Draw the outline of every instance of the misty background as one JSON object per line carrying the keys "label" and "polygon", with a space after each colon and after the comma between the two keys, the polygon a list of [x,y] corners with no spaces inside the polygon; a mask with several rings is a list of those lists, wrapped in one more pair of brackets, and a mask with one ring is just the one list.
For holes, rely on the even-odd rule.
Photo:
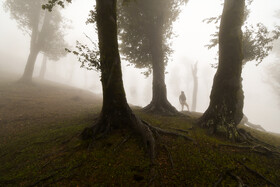
{"label": "misty background", "polygon": [[[181,91],[184,91],[187,97],[187,102],[191,107],[193,82],[191,67],[198,61],[198,85],[197,108],[197,112],[204,112],[208,106],[213,77],[216,71],[211,65],[218,61],[215,59],[217,52],[217,48],[209,50],[204,46],[209,43],[210,37],[216,30],[215,25],[202,22],[205,18],[221,15],[222,10],[221,1],[213,0],[190,0],[188,4],[183,9],[178,19],[174,25],[174,32],[177,37],[173,37],[172,48],[174,51],[167,66],[166,82],[168,95],[168,100],[180,111],[180,106],[178,98]],[[277,57],[280,53],[280,43],[279,40],[274,44],[276,45],[271,53],[258,67],[254,61],[246,64],[243,69],[243,86],[245,98],[244,103],[244,114],[248,117],[250,122],[262,125],[266,130],[280,133],[280,98],[278,93],[273,89],[268,69],[277,61]],[[16,21],[10,19],[10,13],[5,11],[2,6],[4,0],[0,0],[0,22],[2,26],[0,30],[0,79],[2,73],[7,72],[14,75],[14,80],[17,80],[22,74],[29,52],[30,36],[18,29]],[[89,71],[80,67],[80,63],[74,55],[70,54],[56,62],[48,62],[45,79],[71,85],[79,88],[86,89],[98,94],[101,94],[100,74],[94,70]],[[88,0],[74,2],[61,11],[67,22],[71,27],[65,30],[66,36],[66,40],[70,45],[73,50],[77,40],[86,43],[90,43],[83,33],[84,33],[92,38],[96,38],[95,30],[92,25],[86,25],[85,22],[88,17],[88,12],[94,6],[94,1]],[[128,102],[134,105],[145,106],[151,101],[152,93],[152,81],[151,77],[146,78],[142,73],[144,70],[134,68],[133,66],[128,66],[128,62],[122,60],[122,67],[124,84],[127,96]],[[260,22],[264,23],[267,27],[272,29],[276,25],[280,25],[280,18],[276,18],[276,13],[280,8],[280,0],[255,0],[250,7],[251,13],[248,22],[254,24]],[[41,66],[43,55],[40,54],[35,65],[34,73],[34,77],[38,76]]]}

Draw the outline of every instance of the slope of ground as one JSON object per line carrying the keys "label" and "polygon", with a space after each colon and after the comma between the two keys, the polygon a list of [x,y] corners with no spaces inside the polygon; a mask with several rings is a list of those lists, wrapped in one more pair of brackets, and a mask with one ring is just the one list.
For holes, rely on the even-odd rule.
{"label": "slope of ground", "polygon": [[[257,153],[250,150],[224,146],[219,145],[232,143],[210,136],[203,130],[198,128],[192,128],[192,119],[184,117],[167,117],[147,115],[136,109],[135,112],[143,119],[156,126],[192,137],[197,142],[191,142],[184,139],[165,136],[158,137],[159,141],[157,152],[157,162],[155,166],[151,166],[147,155],[139,138],[124,131],[115,132],[109,136],[94,142],[83,142],[77,137],[83,128],[92,125],[101,108],[101,99],[88,92],[60,85],[45,82],[41,83],[37,82],[32,85],[26,86],[0,80],[0,186],[39,186],[43,185],[62,186],[143,186],[151,185],[160,186],[211,186],[215,184],[234,186],[238,184],[238,179],[251,186],[280,185],[280,158],[276,156]],[[280,146],[280,136],[256,131],[252,131],[252,133],[275,145]],[[175,129],[183,129],[189,132],[182,132]]]}

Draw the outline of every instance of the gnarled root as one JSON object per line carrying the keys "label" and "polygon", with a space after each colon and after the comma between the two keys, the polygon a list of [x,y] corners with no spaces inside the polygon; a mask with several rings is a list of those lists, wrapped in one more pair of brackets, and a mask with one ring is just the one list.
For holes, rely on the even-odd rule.
{"label": "gnarled root", "polygon": [[240,164],[246,168],[246,169],[257,177],[267,182],[267,184],[278,187],[278,185],[277,185],[262,175],[256,171],[247,166],[243,163],[241,162],[237,162]]}
{"label": "gnarled root", "polygon": [[237,182],[239,187],[244,187],[248,185],[245,185],[241,178],[233,173],[233,170],[226,170],[220,177],[214,185],[214,187],[215,187],[219,186],[222,181],[228,176],[229,176]]}
{"label": "gnarled root", "polygon": [[[148,122],[141,120],[131,112],[130,111],[129,115],[120,116],[116,117],[116,115],[111,116],[111,118],[104,118],[104,115],[101,114],[99,119],[97,121],[94,126],[84,129],[84,130],[81,134],[81,138],[84,139],[90,139],[95,140],[104,137],[114,129],[118,127],[118,128],[122,128],[129,127],[137,134],[140,135],[143,141],[145,149],[148,151],[152,164],[156,163],[155,162],[156,151],[155,150],[156,146],[156,142],[155,137],[158,137],[160,133],[161,134],[174,136],[178,137],[182,137],[187,140],[190,141],[195,142],[193,139],[185,135],[174,132],[170,132],[160,128],[151,126]],[[125,138],[124,142],[127,141]]]}
{"label": "gnarled root", "polygon": [[171,105],[168,101],[161,103],[160,104],[152,101],[151,103],[142,109],[143,111],[144,112],[154,114],[170,116],[182,116],[183,114],[176,110],[176,108]]}

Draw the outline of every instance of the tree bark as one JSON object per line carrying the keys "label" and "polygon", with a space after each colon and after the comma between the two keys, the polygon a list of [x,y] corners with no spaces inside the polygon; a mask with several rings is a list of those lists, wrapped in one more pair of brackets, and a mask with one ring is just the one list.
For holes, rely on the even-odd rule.
{"label": "tree bark", "polygon": [[196,111],[197,99],[198,88],[198,84],[197,69],[197,61],[194,66],[192,68],[193,82],[194,80],[193,85],[194,83],[193,88],[193,93],[192,102],[192,106],[191,111]]}
{"label": "tree bark", "polygon": [[144,107],[144,111],[152,113],[167,115],[175,115],[179,114],[175,107],[172,106],[169,102],[167,98],[167,91],[165,81],[165,72],[164,55],[162,47],[163,47],[162,40],[163,42],[162,36],[163,38],[162,28],[163,30],[162,26],[163,20],[159,17],[154,25],[153,29],[151,29],[150,38],[150,48],[152,56],[152,67],[153,73],[152,94],[152,100],[150,104],[148,106]]}
{"label": "tree bark", "polygon": [[245,0],[225,0],[221,22],[219,36],[219,62],[217,71],[214,80],[210,98],[210,104],[203,116],[199,120],[201,125],[210,129],[212,133],[224,135],[229,139],[236,141],[241,140],[237,127],[243,116],[243,103],[244,97],[241,84],[242,80],[241,76],[243,55],[242,52],[242,34],[241,27],[243,23]]}
{"label": "tree bark", "polygon": [[47,61],[47,57],[44,53],[43,58],[43,59],[40,72],[39,77],[40,79],[44,79],[46,71]]}

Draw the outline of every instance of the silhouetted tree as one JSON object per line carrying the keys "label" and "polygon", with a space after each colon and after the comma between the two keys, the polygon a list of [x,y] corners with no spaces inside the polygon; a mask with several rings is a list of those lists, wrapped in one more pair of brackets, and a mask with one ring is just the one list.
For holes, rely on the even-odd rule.
{"label": "silhouetted tree", "polygon": [[146,75],[148,75],[152,72],[153,76],[152,93],[152,100],[150,104],[144,108],[144,111],[155,113],[173,115],[179,112],[168,102],[165,80],[165,65],[167,64],[168,58],[172,51],[170,48],[170,39],[172,35],[172,25],[180,13],[180,6],[187,0],[134,0],[132,1],[125,1],[120,5],[119,18],[119,22],[120,28],[119,33],[121,42],[120,44],[121,52],[126,58],[130,62],[137,68],[147,68]]}
{"label": "silhouetted tree", "polygon": [[242,32],[241,27],[243,24],[244,9],[245,5],[245,0],[225,0],[224,7],[221,19],[219,35],[219,62],[217,71],[215,75],[210,98],[210,104],[208,108],[200,119],[200,124],[204,127],[209,128],[212,133],[221,134],[234,141],[241,140],[237,127],[243,116],[243,102],[244,98],[242,89],[241,78],[243,54],[242,43]]}
{"label": "silhouetted tree", "polygon": [[[269,82],[270,86],[271,86],[278,97],[279,101],[280,101],[280,40],[278,39],[275,43],[272,51],[276,58],[276,60],[272,63],[271,63],[267,69],[267,73],[269,78]],[[280,19],[280,10],[277,10],[275,16],[276,18]],[[278,103],[280,104],[280,102]]]}
{"label": "silhouetted tree", "polygon": [[[243,53],[244,57],[243,60],[243,64],[244,66],[247,62],[254,61],[254,59],[257,63],[257,65],[261,63],[262,62],[264,58],[268,56],[273,47],[273,42],[279,38],[280,34],[280,26],[275,26],[275,30],[269,31],[265,25],[261,23],[257,23],[255,26],[251,25],[249,25],[246,21],[250,15],[250,11],[248,7],[249,6],[245,6],[244,17],[244,22],[243,43],[242,41],[243,47]],[[218,31],[211,35],[212,39],[210,40],[210,44],[206,45],[209,49],[213,48],[219,44],[219,33]],[[213,22],[216,24],[220,22],[221,16],[217,16],[219,17],[213,17],[203,20],[209,23]],[[254,0],[247,0],[247,4],[250,5],[253,1]],[[213,67],[217,67],[217,64],[212,64]]]}
{"label": "silhouetted tree", "polygon": [[4,5],[6,10],[10,11],[12,18],[16,20],[20,29],[29,34],[31,38],[30,45],[30,51],[24,72],[20,80],[20,81],[25,82],[31,82],[35,64],[39,52],[44,52],[48,57],[56,60],[66,54],[62,52],[66,46],[66,44],[63,38],[63,34],[61,26],[62,22],[62,18],[58,10],[55,10],[51,13],[47,11],[42,11],[42,1],[34,0],[7,0]]}
{"label": "silhouetted tree", "polygon": [[64,30],[63,30],[65,26],[63,23],[63,18],[60,13],[57,9],[56,9],[52,11],[52,17],[51,22],[48,26],[46,34],[44,37],[46,38],[45,42],[42,44],[41,51],[44,55],[39,76],[40,78],[44,78],[47,66],[47,60],[56,61],[57,61],[61,58],[67,55],[67,52],[64,50],[70,45],[65,41],[64,34],[65,36]]}
{"label": "silhouetted tree", "polygon": [[193,89],[192,104],[191,111],[196,111],[197,96],[198,90],[198,84],[197,69],[197,63],[198,65],[197,61],[192,67],[193,83]]}

